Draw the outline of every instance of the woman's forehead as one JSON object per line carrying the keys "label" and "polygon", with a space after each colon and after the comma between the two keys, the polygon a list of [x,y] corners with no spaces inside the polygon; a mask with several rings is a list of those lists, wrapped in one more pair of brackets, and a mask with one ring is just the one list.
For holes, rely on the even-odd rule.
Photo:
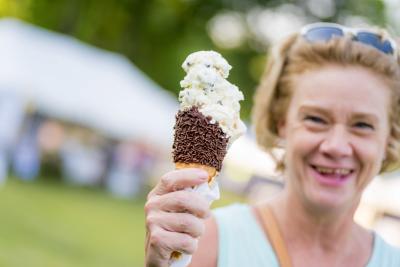
{"label": "woman's forehead", "polygon": [[294,75],[292,84],[294,93],[301,92],[306,95],[310,94],[318,97],[326,94],[331,97],[350,97],[359,98],[365,96],[369,96],[365,93],[372,93],[374,96],[379,95],[385,96],[389,95],[391,90],[381,75],[361,66],[350,66],[328,65],[306,71],[300,74]]}
{"label": "woman's forehead", "polygon": [[336,108],[350,111],[358,113],[387,112],[390,104],[390,90],[384,81],[380,76],[362,67],[332,67],[332,66],[308,71],[296,76],[293,82],[293,91],[291,103],[299,107],[306,105],[328,109]]}

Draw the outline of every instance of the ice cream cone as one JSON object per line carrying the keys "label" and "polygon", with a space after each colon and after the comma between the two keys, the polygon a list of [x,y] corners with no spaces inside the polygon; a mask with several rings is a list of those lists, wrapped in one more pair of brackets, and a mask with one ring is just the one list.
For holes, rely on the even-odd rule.
{"label": "ice cream cone", "polygon": [[171,258],[172,260],[176,260],[180,258],[182,255],[182,253],[177,251],[173,251],[171,254]]}
{"label": "ice cream cone", "polygon": [[[226,80],[231,67],[221,55],[213,51],[199,51],[188,56],[182,66],[186,73],[185,77],[181,82],[182,89],[179,94],[180,108],[176,115],[176,120],[174,128],[173,159],[176,169],[197,168],[207,171],[208,175],[208,187],[206,183],[186,189],[198,192],[211,204],[214,200],[219,199],[219,190],[218,183],[215,178],[221,170],[223,160],[231,143],[244,133],[246,127],[240,119],[240,106],[239,101],[243,100],[243,95],[238,88]],[[171,254],[171,267],[184,267],[190,264],[191,256],[174,250]]]}

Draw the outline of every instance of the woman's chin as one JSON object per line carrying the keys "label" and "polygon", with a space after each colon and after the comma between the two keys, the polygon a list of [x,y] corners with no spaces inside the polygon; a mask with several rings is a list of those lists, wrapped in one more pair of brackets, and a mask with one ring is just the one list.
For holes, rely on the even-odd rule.
{"label": "woman's chin", "polygon": [[313,206],[314,209],[325,212],[330,212],[330,211],[334,212],[347,206],[345,201],[344,200],[343,196],[339,198],[336,194],[332,194],[331,192],[316,192],[318,193],[312,195],[308,200],[309,204]]}

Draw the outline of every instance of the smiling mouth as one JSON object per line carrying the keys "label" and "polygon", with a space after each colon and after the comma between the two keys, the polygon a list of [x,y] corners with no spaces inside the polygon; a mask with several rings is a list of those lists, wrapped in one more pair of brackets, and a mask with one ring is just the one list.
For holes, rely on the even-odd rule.
{"label": "smiling mouth", "polygon": [[354,171],[353,169],[343,168],[333,168],[323,167],[315,165],[309,165],[322,177],[327,179],[340,180],[344,180],[350,176]]}

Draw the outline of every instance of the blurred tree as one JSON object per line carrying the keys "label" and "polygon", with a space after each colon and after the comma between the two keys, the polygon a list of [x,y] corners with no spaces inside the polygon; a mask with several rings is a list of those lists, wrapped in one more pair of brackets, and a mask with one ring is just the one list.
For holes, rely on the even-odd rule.
{"label": "blurred tree", "polygon": [[[189,53],[198,50],[216,49],[223,54],[234,67],[229,80],[238,85],[245,94],[246,100],[243,106],[243,115],[248,116],[251,104],[251,97],[264,64],[265,58],[265,49],[252,40],[252,35],[248,35],[248,40],[238,47],[231,49],[224,49],[215,45],[208,34],[209,21],[217,14],[222,11],[236,11],[246,17],[246,13],[256,8],[272,8],[284,4],[294,5],[303,11],[309,21],[323,20],[328,21],[340,21],[344,16],[367,18],[370,22],[380,25],[385,23],[385,6],[382,0],[273,0],[168,0],[48,0],[0,0],[0,16],[14,16],[52,30],[71,35],[99,47],[125,54],[140,68],[163,87],[175,93],[179,91],[179,82],[183,77],[184,73],[179,67]],[[326,12],[327,8],[331,11]]]}

